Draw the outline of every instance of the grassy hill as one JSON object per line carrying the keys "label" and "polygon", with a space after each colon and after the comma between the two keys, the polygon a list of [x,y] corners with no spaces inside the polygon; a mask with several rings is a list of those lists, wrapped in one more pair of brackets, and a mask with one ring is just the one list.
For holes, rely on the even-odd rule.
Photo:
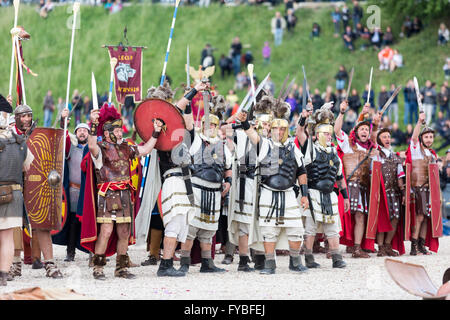
{"label": "grassy hill", "polygon": [[[305,65],[308,75],[308,80],[312,89],[318,87],[322,92],[327,85],[335,86],[334,76],[342,63],[349,71],[353,65],[355,70],[353,86],[362,92],[369,77],[370,67],[374,66],[373,86],[377,97],[381,85],[393,83],[405,85],[407,79],[417,76],[420,84],[424,84],[426,79],[430,79],[440,85],[443,80],[442,67],[449,52],[448,47],[437,47],[437,29],[440,21],[431,22],[422,33],[409,39],[399,39],[395,46],[403,55],[406,66],[392,73],[378,70],[377,54],[372,50],[349,52],[344,47],[342,39],[333,37],[333,27],[330,16],[331,8],[297,10],[298,23],[293,34],[285,34],[281,47],[273,48],[273,37],[270,31],[270,20],[274,15],[274,11],[262,6],[221,7],[214,5],[206,8],[180,6],[178,12],[167,73],[174,80],[174,87],[186,80],[184,65],[186,61],[186,46],[190,46],[191,66],[199,64],[201,50],[207,42],[217,49],[215,56],[217,62],[222,53],[227,54],[233,37],[239,36],[243,44],[249,44],[255,59],[255,73],[262,79],[270,70],[278,91],[287,73],[295,77],[300,85],[303,78],[300,65]],[[76,32],[70,93],[75,89],[90,95],[90,74],[92,70],[96,74],[98,92],[105,92],[108,88],[110,67],[107,50],[100,46],[104,44],[116,44],[122,40],[123,30],[127,25],[129,44],[147,46],[143,58],[143,90],[157,84],[162,69],[174,7],[144,4],[124,8],[120,13],[110,15],[101,7],[81,6],[81,26]],[[70,28],[71,6],[57,6],[47,19],[40,18],[34,7],[21,5],[18,22],[31,34],[31,40],[24,43],[25,63],[40,76],[25,75],[27,102],[35,111],[42,125],[43,116],[42,103],[46,91],[51,88],[54,97],[65,97],[71,32]],[[13,25],[14,14],[13,8],[0,8],[0,55],[3,59],[0,65],[0,93],[7,94],[9,83],[11,44],[9,32]],[[382,29],[391,24],[397,36],[402,22],[399,18],[393,19],[383,12],[381,16]],[[272,57],[270,66],[263,66],[261,50],[265,40],[272,43]],[[218,74],[213,80],[223,94],[233,87],[234,81],[232,77],[222,80]],[[322,36],[313,42],[309,37],[313,22],[318,22],[322,29]],[[400,110],[403,115],[403,97],[401,93]],[[239,97],[243,97],[244,93],[238,92]],[[279,10],[283,11],[284,7],[280,5]]]}

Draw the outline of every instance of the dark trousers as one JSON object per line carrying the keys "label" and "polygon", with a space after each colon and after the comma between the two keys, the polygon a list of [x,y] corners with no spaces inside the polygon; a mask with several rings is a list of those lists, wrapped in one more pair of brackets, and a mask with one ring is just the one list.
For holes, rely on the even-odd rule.
{"label": "dark trousers", "polygon": [[81,224],[77,217],[75,212],[70,212],[67,218],[66,224],[68,224],[68,231],[67,250],[67,254],[73,255],[75,254],[75,250],[79,241],[80,241],[81,228]]}

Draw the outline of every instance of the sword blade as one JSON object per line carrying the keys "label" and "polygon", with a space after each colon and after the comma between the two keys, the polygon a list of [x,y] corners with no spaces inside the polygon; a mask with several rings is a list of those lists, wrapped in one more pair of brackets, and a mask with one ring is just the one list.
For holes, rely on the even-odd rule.
{"label": "sword blade", "polygon": [[394,99],[398,94],[400,91],[402,87],[403,86],[398,86],[400,87],[397,87],[391,96],[385,104],[381,110],[381,114],[385,114],[384,113],[388,108]]}
{"label": "sword blade", "polygon": [[[270,71],[265,78],[263,80],[258,86],[255,92],[255,104],[256,102],[256,98],[261,91],[264,87],[270,75]],[[253,101],[253,99],[249,101],[249,97],[251,92],[249,91],[246,97],[246,102],[245,107],[241,108],[241,106],[243,106],[242,102],[240,108],[239,107],[238,112],[242,109],[247,112],[249,111],[252,105]]]}
{"label": "sword blade", "polygon": [[98,109],[98,104],[97,93],[96,82],[95,77],[93,72],[92,71],[91,81],[92,99],[93,109],[96,110]]}
{"label": "sword blade", "polygon": [[354,73],[354,67],[352,67],[349,80],[348,86],[346,94],[346,98],[348,101],[348,98],[350,93],[352,81]]}
{"label": "sword blade", "polygon": [[415,76],[414,79],[414,84],[417,100],[420,113],[421,112],[424,112],[423,107],[420,95],[420,89],[417,78]]}
{"label": "sword blade", "polygon": [[[307,93],[306,94],[306,96],[308,100],[308,102],[311,102],[312,100],[310,96],[310,94],[308,88],[308,84],[307,80],[306,73],[304,66],[302,66],[304,79],[304,83],[303,94]],[[306,100],[304,104],[305,106],[306,104]]]}
{"label": "sword blade", "polygon": [[207,137],[209,137],[210,125],[210,121],[209,117],[210,113],[209,106],[209,92],[205,90],[205,91],[202,92],[203,97],[204,109],[204,115],[205,119],[204,126],[204,135]]}
{"label": "sword blade", "polygon": [[366,103],[369,103],[370,99],[371,91],[372,78],[373,72],[373,67],[371,67],[370,78],[369,83],[368,94]]}
{"label": "sword blade", "polygon": [[190,69],[189,71],[190,65],[190,59],[189,48],[189,44],[187,47],[187,63],[186,67],[187,81],[187,87],[190,88]]}

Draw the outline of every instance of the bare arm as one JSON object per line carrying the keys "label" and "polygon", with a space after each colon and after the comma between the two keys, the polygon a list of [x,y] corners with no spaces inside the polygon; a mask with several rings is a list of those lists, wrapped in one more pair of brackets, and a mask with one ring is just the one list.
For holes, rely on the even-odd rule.
{"label": "bare arm", "polygon": [[413,143],[416,144],[417,144],[419,138],[421,126],[422,124],[425,120],[426,116],[424,112],[420,112],[422,113],[419,113],[418,122],[417,122],[413,132],[412,139]]}
{"label": "bare arm", "polygon": [[97,159],[100,151],[99,147],[97,143],[97,128],[98,124],[99,110],[97,109],[93,109],[90,114],[90,118],[92,123],[91,126],[91,131],[88,138],[88,145],[89,151],[93,157]]}
{"label": "bare arm", "polygon": [[151,138],[142,146],[137,146],[138,154],[139,152],[138,156],[144,156],[151,152],[157,143],[158,137],[161,131],[163,125],[161,121],[157,119],[155,119],[154,124],[154,132]]}
{"label": "bare arm", "polygon": [[337,180],[337,185],[344,199],[344,212],[347,212],[350,208],[350,202],[348,196],[347,187],[346,182],[344,178]]}
{"label": "bare arm", "polygon": [[378,129],[382,114],[379,110],[374,116],[372,121],[373,125],[370,137],[371,141],[376,144]]}
{"label": "bare arm", "polygon": [[347,109],[348,105],[348,101],[346,100],[344,100],[340,105],[340,112],[338,116],[335,121],[334,130],[335,134],[337,138],[342,139],[342,135],[341,133],[344,119],[344,115]]}

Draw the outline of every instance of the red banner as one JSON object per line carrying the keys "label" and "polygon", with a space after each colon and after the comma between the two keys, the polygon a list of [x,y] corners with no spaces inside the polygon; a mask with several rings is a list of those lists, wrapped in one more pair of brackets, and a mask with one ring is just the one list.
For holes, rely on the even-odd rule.
{"label": "red banner", "polygon": [[128,96],[133,96],[135,104],[142,101],[142,47],[107,46],[110,58],[116,57],[118,61],[115,70],[115,88],[116,98],[119,104],[124,104],[125,98]]}

